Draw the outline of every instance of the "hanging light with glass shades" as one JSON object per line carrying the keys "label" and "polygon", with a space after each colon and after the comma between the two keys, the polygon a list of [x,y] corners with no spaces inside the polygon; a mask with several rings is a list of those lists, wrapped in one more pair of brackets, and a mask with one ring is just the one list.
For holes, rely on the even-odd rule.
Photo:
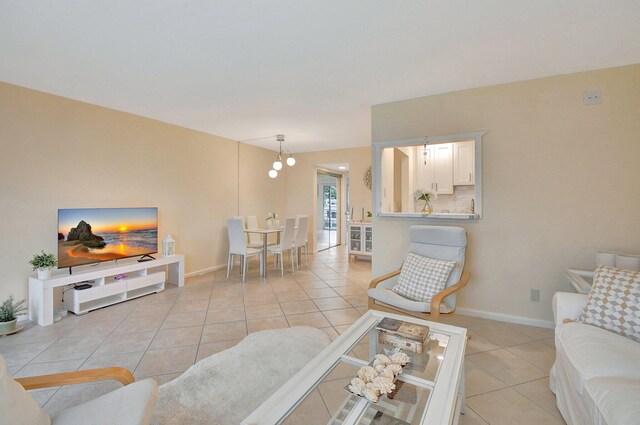
{"label": "hanging light with glass shades", "polygon": [[296,161],[291,152],[286,150],[282,151],[282,143],[284,142],[285,136],[280,134],[281,135],[276,135],[277,140],[279,143],[279,152],[276,159],[272,165],[272,169],[268,173],[269,177],[276,178],[278,174],[278,171],[282,170],[283,166],[282,159],[282,154],[288,152],[289,156],[286,160],[287,166],[295,166]]}

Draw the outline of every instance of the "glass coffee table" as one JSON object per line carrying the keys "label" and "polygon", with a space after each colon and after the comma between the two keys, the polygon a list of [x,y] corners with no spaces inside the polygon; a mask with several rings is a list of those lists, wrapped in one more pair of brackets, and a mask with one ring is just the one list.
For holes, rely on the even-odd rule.
{"label": "glass coffee table", "polygon": [[[396,425],[413,424],[432,425],[457,424],[464,401],[464,355],[466,343],[466,329],[439,323],[373,310],[369,310],[341,335],[322,351],[241,423],[247,425],[263,425],[270,424],[303,425],[392,424]],[[394,347],[378,343],[376,325],[386,317],[429,326],[428,345],[420,355],[403,349],[412,359],[397,378],[395,395],[381,396],[376,404],[348,392],[345,388],[356,375],[359,368],[368,364],[376,354],[388,352]]]}

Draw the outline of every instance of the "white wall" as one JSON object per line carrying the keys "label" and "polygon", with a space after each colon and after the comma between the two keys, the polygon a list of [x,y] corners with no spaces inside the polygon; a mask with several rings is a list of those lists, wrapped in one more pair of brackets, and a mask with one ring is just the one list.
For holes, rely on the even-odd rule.
{"label": "white wall", "polygon": [[56,253],[57,208],[158,206],[160,239],[168,232],[177,240],[177,252],[186,254],[186,272],[204,269],[226,263],[227,245],[226,218],[237,214],[239,204],[241,214],[256,213],[265,218],[268,211],[285,210],[286,179],[268,179],[267,172],[273,159],[273,152],[247,145],[240,145],[240,166],[238,162],[238,143],[222,138],[140,117],[7,84],[0,83],[0,248],[0,301],[12,293],[18,299],[27,298],[28,278],[31,268],[27,263],[33,254],[43,250]]}
{"label": "white wall", "polygon": [[[640,253],[640,87],[640,65],[615,68],[475,89],[374,106],[372,110],[372,139],[378,141],[472,132],[488,130],[483,142],[483,219],[470,222],[375,218],[373,274],[380,275],[399,266],[408,245],[408,227],[413,224],[462,225],[468,232],[468,267],[471,272],[470,285],[459,295],[459,305],[471,309],[521,316],[547,321],[552,319],[550,300],[555,291],[566,289],[565,269],[572,267],[594,269],[594,253],[599,249],[615,249]],[[595,89],[603,90],[603,104],[595,106],[583,106],[582,92]],[[541,289],[541,302],[529,301],[530,288]]]}

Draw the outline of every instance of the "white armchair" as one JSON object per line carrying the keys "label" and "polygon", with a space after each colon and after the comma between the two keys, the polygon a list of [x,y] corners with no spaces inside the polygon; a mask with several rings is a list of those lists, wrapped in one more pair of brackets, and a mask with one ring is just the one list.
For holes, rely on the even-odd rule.
{"label": "white armchair", "polygon": [[[133,425],[146,425],[150,423],[151,416],[156,403],[158,384],[153,380],[145,380],[137,382],[128,370],[121,368],[106,368],[14,379],[9,375],[4,358],[0,355],[0,408],[2,423],[38,425],[105,425],[110,424]],[[63,410],[53,416],[49,416],[37,403],[26,390],[82,383],[101,381],[102,380],[117,380],[126,386],[89,401]]]}
{"label": "white armchair", "polygon": [[414,301],[403,297],[391,290],[396,284],[401,268],[371,281],[368,292],[369,300],[369,308],[403,314],[429,320],[437,320],[440,314],[452,313],[455,309],[456,301],[456,292],[466,286],[469,280],[470,273],[464,270],[467,240],[465,230],[459,227],[437,226],[422,226],[416,225],[410,227],[410,243],[408,251],[423,256],[438,260],[455,261],[456,265],[449,277],[444,290],[435,295],[430,303]]}

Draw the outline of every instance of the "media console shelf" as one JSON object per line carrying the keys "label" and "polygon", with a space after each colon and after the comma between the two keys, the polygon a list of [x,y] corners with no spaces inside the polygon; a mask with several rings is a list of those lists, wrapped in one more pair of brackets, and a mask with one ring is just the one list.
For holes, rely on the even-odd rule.
{"label": "media console shelf", "polygon": [[[154,260],[139,262],[130,259],[114,263],[109,263],[97,266],[85,266],[79,269],[74,269],[74,273],[70,275],[66,269],[56,271],[52,277],[48,279],[29,278],[29,318],[42,326],[53,324],[53,288],[69,286],[64,294],[64,307],[76,314],[83,314],[92,310],[164,290],[165,282],[175,284],[182,288],[184,284],[184,254],[165,257],[161,256]],[[68,285],[79,284],[87,281],[93,281],[92,288],[77,290]],[[119,275],[125,275],[124,279],[115,279]],[[164,269],[166,265],[168,273],[168,280]]]}

